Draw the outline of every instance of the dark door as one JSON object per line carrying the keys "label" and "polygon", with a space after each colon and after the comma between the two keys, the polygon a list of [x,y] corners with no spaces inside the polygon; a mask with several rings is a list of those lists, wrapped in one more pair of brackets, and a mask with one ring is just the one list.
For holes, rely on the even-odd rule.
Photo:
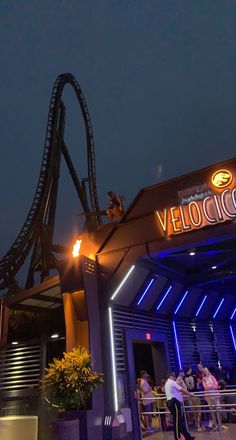
{"label": "dark door", "polygon": [[140,373],[142,370],[146,370],[150,376],[151,382],[156,385],[160,384],[161,380],[166,376],[167,370],[167,366],[164,343],[160,342],[154,342],[134,341],[133,346],[134,362],[136,378],[140,377]]}

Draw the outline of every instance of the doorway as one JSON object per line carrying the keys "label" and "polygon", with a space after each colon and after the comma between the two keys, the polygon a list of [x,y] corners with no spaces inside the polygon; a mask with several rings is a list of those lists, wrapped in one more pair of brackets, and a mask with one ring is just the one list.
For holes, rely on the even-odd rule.
{"label": "doorway", "polygon": [[164,342],[151,342],[137,341],[133,341],[133,350],[134,362],[135,376],[136,378],[140,377],[140,373],[142,370],[146,370],[150,376],[151,385],[159,385],[162,379],[166,376],[167,370],[167,365],[165,349]]}
{"label": "doorway", "polygon": [[129,397],[128,404],[131,409],[134,438],[138,440],[142,440],[142,434],[140,424],[140,418],[138,409],[137,400],[133,398],[137,384],[137,380],[140,376],[140,371],[143,369],[148,370],[148,372],[153,379],[155,385],[160,384],[162,378],[165,377],[166,373],[170,368],[170,361],[169,357],[167,335],[160,331],[151,331],[148,329],[143,330],[137,329],[125,329],[123,333],[125,350],[126,371],[127,389],[127,394]]}

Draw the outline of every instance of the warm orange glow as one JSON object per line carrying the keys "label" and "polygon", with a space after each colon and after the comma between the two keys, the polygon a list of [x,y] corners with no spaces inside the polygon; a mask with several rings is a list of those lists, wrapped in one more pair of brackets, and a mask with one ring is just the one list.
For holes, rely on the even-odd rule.
{"label": "warm orange glow", "polygon": [[213,185],[217,188],[224,188],[230,185],[232,181],[233,177],[230,171],[229,171],[225,169],[221,169],[221,170],[216,171],[212,176],[211,180]]}
{"label": "warm orange glow", "polygon": [[74,258],[79,256],[80,252],[80,249],[82,240],[77,240],[73,248],[73,250],[72,254]]}

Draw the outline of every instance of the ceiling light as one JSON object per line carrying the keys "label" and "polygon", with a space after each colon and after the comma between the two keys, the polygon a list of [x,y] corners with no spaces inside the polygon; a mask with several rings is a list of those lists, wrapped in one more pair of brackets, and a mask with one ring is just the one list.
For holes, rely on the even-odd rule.
{"label": "ceiling light", "polygon": [[20,343],[16,341],[14,341],[13,340],[12,345],[18,345]]}
{"label": "ceiling light", "polygon": [[217,269],[217,266],[214,265],[210,268],[214,270]]}
{"label": "ceiling light", "polygon": [[190,249],[189,252],[190,257],[191,256],[195,256],[196,254],[196,253],[195,249]]}
{"label": "ceiling light", "polygon": [[54,339],[59,338],[59,334],[52,334],[51,337],[51,339]]}

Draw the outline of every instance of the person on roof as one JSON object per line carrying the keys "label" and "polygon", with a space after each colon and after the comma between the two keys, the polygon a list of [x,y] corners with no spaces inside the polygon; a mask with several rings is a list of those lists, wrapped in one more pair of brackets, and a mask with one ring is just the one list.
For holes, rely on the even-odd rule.
{"label": "person on roof", "polygon": [[120,196],[118,197],[113,191],[109,191],[107,194],[109,199],[109,204],[107,209],[106,212],[109,219],[109,221],[111,221],[115,218],[117,217],[121,217],[124,213],[124,211],[121,198]]}

